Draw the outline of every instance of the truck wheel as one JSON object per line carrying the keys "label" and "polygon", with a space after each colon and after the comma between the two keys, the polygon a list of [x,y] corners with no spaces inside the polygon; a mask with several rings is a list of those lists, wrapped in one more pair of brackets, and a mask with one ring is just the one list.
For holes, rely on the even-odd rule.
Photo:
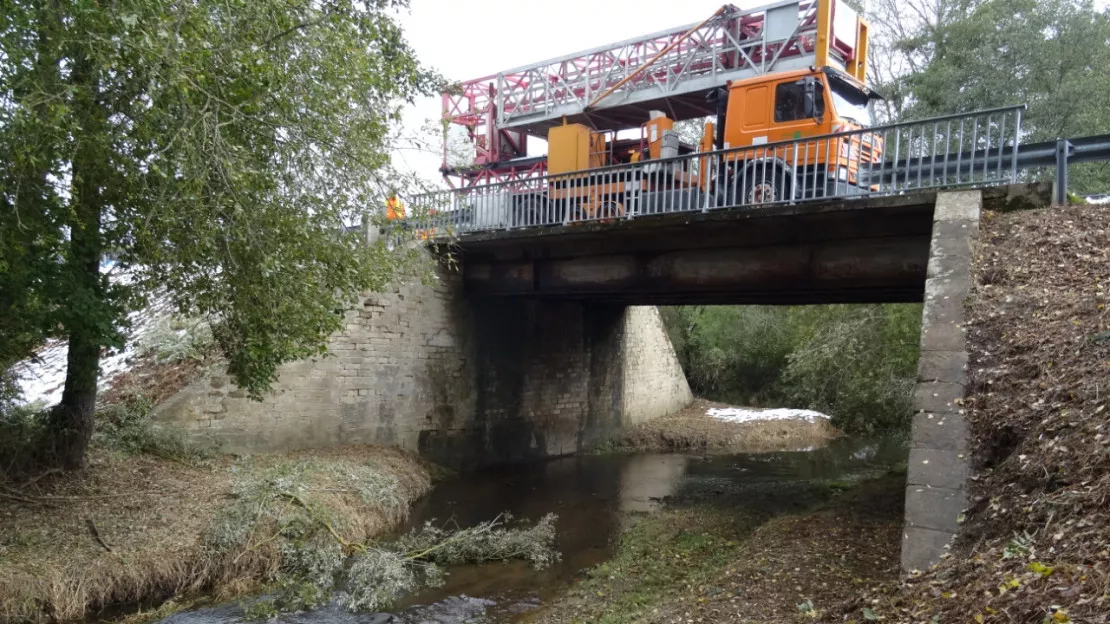
{"label": "truck wheel", "polygon": [[786,195],[784,176],[778,167],[757,167],[752,170],[752,177],[745,188],[744,205],[758,205],[766,203],[781,201]]}

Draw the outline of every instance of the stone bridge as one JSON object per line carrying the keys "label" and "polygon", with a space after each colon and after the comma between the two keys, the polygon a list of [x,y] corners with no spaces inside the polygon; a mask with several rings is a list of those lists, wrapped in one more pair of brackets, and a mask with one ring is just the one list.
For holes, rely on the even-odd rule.
{"label": "stone bridge", "polygon": [[214,373],[194,383],[159,408],[158,417],[183,424],[193,435],[211,438],[230,450],[270,450],[359,442],[391,444],[413,449],[444,464],[466,467],[572,454],[600,443],[627,425],[679,411],[692,397],[655,307],[674,304],[797,304],[925,301],[906,500],[903,568],[923,568],[942,553],[958,530],[968,472],[967,426],[960,402],[966,388],[966,352],[962,322],[981,207],[1002,209],[1047,201],[1047,188],[1010,186],[949,193],[925,192],[889,197],[670,215],[607,223],[468,234],[458,244],[459,271],[441,271],[435,286],[401,286],[388,293],[368,295],[348,315],[345,330],[331,340],[329,357],[285,365],[273,393],[260,402],[250,401],[223,376]]}

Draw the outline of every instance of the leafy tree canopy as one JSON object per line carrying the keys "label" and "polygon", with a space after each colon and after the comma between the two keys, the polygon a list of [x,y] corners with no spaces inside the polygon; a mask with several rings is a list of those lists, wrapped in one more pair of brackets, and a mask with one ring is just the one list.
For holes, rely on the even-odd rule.
{"label": "leafy tree canopy", "polygon": [[[872,0],[865,4],[866,13],[876,24],[876,49],[869,67],[873,80],[890,99],[888,114],[896,118],[920,118],[1024,103],[1029,106],[1023,120],[1027,141],[1035,142],[1110,132],[1110,77],[1105,68],[1110,65],[1110,12],[1096,8],[1091,0]],[[1077,167],[1071,183],[1078,192],[1095,192],[1110,189],[1110,169],[1104,163]]]}
{"label": "leafy tree canopy", "polygon": [[[0,205],[0,366],[21,359],[48,336],[69,340],[68,375],[61,405],[56,411],[60,454],[67,465],[79,465],[90,430],[101,348],[120,344],[128,312],[139,308],[156,287],[164,287],[181,313],[208,316],[235,380],[257,396],[274,379],[278,364],[321,352],[354,292],[383,286],[412,260],[366,244],[348,227],[398,183],[388,175],[389,149],[402,105],[436,89],[439,79],[417,61],[395,19],[406,0],[7,0],[0,9]],[[99,268],[105,257],[114,258],[118,280]]]}

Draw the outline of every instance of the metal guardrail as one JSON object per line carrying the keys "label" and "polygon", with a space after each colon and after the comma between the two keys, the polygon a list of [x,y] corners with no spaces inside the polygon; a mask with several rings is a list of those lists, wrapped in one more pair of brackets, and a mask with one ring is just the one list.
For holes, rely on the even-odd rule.
{"label": "metal guardrail", "polygon": [[477,232],[636,218],[644,216],[816,201],[864,195],[883,196],[927,189],[999,185],[1016,182],[1023,105],[793,140],[664,158],[564,174],[552,174],[533,179],[427,193],[406,199],[407,226],[423,230],[431,237]]}

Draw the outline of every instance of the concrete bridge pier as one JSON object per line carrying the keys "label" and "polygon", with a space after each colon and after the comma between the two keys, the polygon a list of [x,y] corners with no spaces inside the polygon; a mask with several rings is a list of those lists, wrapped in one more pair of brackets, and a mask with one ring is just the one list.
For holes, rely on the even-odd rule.
{"label": "concrete bridge pier", "polygon": [[978,231],[982,197],[978,190],[937,194],[925,287],[920,359],[914,399],[914,410],[906,492],[905,524],[901,560],[903,571],[925,570],[946,552],[960,529],[961,517],[966,505],[966,485],[969,474],[970,456],[967,415],[962,403],[966,393],[968,356],[964,323],[964,304],[971,288],[971,268]]}

